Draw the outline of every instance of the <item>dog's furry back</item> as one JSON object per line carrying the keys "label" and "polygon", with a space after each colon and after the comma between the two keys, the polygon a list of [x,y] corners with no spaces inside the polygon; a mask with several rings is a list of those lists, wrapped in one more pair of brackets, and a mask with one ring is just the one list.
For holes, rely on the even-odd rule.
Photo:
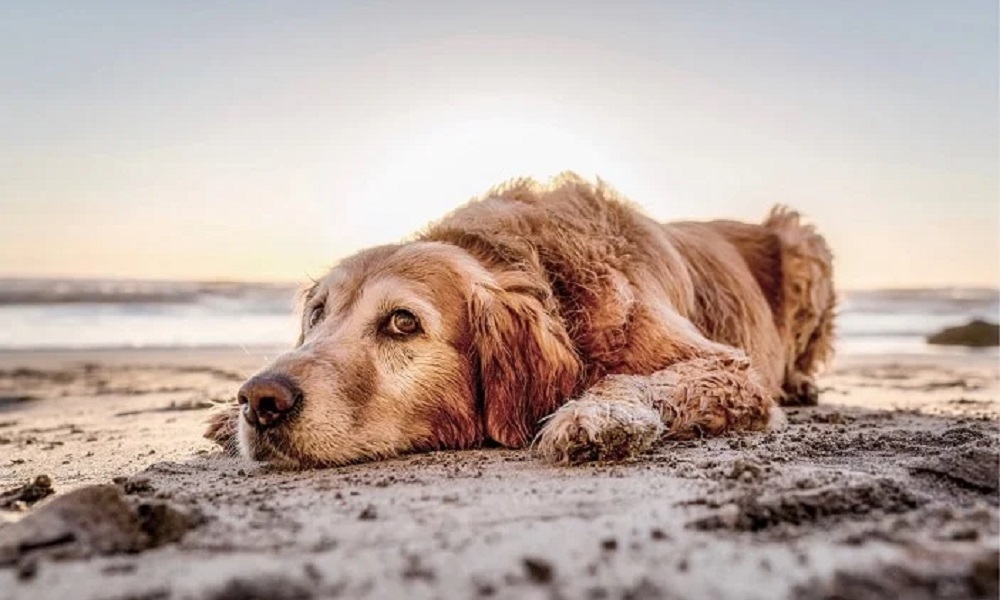
{"label": "dog's furry back", "polygon": [[[788,379],[790,366],[811,351],[799,368],[808,372],[828,354],[830,335],[822,324],[803,341],[792,321],[800,318],[802,294],[829,294],[832,303],[832,290],[804,290],[789,269],[803,270],[802,260],[821,270],[830,268],[828,251],[817,266],[797,256],[800,240],[790,239],[802,226],[788,226],[789,212],[774,212],[764,226],[725,221],[660,224],[648,218],[603,183],[592,184],[569,173],[544,186],[531,180],[519,179],[492,190],[482,198],[454,211],[420,237],[460,245],[495,272],[517,272],[558,326],[564,329],[584,367],[584,386],[609,373],[647,374],[664,367],[664,349],[644,347],[643,323],[668,309],[691,323],[709,340],[746,350],[769,388],[777,391]],[[678,348],[668,356],[684,359],[684,348]],[[821,306],[813,320],[821,320],[828,307]]]}

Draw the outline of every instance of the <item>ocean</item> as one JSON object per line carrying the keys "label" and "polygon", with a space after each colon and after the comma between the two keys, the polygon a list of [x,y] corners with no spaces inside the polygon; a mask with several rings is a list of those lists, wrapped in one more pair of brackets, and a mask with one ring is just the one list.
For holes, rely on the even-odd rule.
{"label": "ocean", "polygon": [[[210,283],[108,280],[0,279],[0,351],[147,348],[260,347],[290,346],[297,337],[298,321],[294,314],[297,286],[284,284],[215,282]],[[939,289],[842,291],[838,321],[838,352],[845,354],[900,354],[985,352],[928,346],[924,337],[944,327],[962,324],[973,318],[997,320],[1000,313],[1000,295],[996,289],[945,288]]]}

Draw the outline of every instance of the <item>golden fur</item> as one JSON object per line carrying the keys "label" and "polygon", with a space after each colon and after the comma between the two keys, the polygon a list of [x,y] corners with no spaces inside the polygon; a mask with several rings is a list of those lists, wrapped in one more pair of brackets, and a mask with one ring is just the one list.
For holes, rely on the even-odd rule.
{"label": "golden fur", "polygon": [[[834,299],[830,253],[821,237],[788,209],[776,207],[761,225],[726,221],[657,224],[601,182],[592,184],[569,173],[544,186],[530,180],[513,180],[459,209],[406,243],[369,249],[343,261],[304,294],[302,335],[297,346],[264,370],[289,378],[302,390],[303,401],[275,427],[252,427],[234,410],[216,417],[206,435],[253,458],[295,466],[335,465],[419,450],[476,447],[491,442],[512,448],[533,444],[541,456],[554,461],[616,459],[640,453],[662,435],[678,438],[780,427],[784,419],[776,403],[816,402],[815,373],[832,355]],[[387,332],[385,323],[399,310],[415,317],[421,329],[410,336]]]}

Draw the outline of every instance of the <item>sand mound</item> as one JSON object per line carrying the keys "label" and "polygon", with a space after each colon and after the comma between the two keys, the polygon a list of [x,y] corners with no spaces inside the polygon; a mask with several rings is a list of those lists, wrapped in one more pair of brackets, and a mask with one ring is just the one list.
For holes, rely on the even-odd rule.
{"label": "sand mound", "polygon": [[94,485],[77,489],[38,506],[35,511],[21,520],[6,526],[0,531],[0,566],[30,562],[42,556],[57,559],[76,559],[123,553],[135,553],[180,539],[187,530],[197,524],[198,519],[163,502],[129,498],[118,485]]}

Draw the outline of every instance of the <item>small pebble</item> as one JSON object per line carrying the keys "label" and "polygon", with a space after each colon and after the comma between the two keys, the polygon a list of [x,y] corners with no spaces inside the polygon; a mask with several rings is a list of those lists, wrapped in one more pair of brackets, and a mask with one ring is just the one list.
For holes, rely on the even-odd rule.
{"label": "small pebble", "polygon": [[38,569],[38,564],[36,559],[22,559],[17,566],[17,578],[23,581],[32,579],[36,577]]}
{"label": "small pebble", "polygon": [[549,562],[539,558],[525,557],[522,561],[523,566],[530,580],[535,583],[539,584],[543,584],[551,582],[554,574],[554,570],[552,566]]}

